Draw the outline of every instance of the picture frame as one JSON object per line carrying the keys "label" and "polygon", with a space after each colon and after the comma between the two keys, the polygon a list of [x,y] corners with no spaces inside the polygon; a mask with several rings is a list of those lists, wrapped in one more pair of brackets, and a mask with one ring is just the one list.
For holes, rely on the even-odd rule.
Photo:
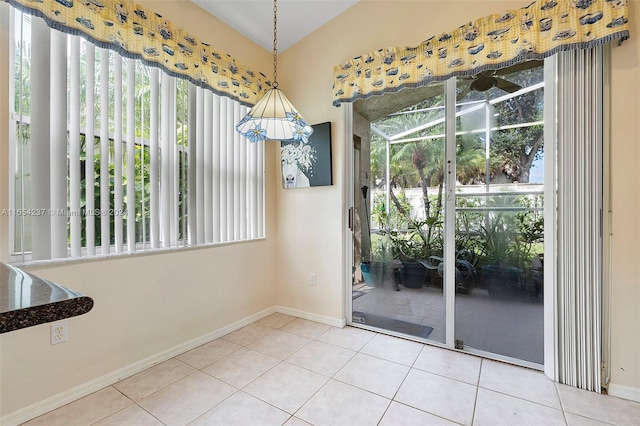
{"label": "picture frame", "polygon": [[332,179],[331,122],[312,125],[313,131],[306,144],[300,141],[281,141],[281,166],[283,189],[289,189],[304,188],[322,186],[330,186],[334,183]]}

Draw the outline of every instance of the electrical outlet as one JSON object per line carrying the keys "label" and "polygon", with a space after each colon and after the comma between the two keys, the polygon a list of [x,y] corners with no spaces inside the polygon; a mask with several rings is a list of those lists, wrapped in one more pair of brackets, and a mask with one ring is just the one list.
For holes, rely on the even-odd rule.
{"label": "electrical outlet", "polygon": [[51,325],[51,345],[62,343],[67,341],[68,334],[67,329],[67,322],[63,321]]}
{"label": "electrical outlet", "polygon": [[309,280],[309,284],[313,286],[317,285],[316,284],[316,273],[310,273]]}

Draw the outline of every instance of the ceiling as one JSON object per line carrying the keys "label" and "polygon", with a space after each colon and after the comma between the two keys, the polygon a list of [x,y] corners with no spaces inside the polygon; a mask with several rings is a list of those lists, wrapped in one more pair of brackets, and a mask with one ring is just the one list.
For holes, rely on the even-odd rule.
{"label": "ceiling", "polygon": [[[277,33],[278,53],[282,52],[338,15],[358,2],[360,0],[281,0],[277,2],[278,29]],[[273,0],[191,0],[195,3],[269,52],[273,51]]]}

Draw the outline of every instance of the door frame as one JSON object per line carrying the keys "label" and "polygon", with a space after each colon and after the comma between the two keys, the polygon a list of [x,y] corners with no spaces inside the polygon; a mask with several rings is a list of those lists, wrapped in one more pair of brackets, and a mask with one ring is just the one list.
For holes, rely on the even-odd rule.
{"label": "door frame", "polygon": [[353,108],[352,103],[346,103],[341,105],[343,112],[344,134],[345,148],[343,166],[343,186],[342,190],[343,196],[343,223],[343,248],[344,252],[343,259],[343,295],[345,303],[342,303],[343,311],[343,323],[347,325],[353,325],[352,318],[353,305],[352,302],[352,290],[353,282],[352,278],[353,258],[353,225],[355,204],[354,201],[354,169],[353,164],[354,154],[353,139],[354,135],[353,126]]}
{"label": "door frame", "polygon": [[[556,137],[553,122],[554,118],[555,88],[552,83],[555,79],[555,61],[553,57],[545,60],[544,70],[545,76],[544,112],[545,130],[545,140],[553,141],[552,146],[545,150],[544,162],[545,172],[545,197],[544,218],[546,226],[544,231],[546,268],[544,270],[544,335],[543,339],[544,351],[544,366],[480,350],[455,350],[455,242],[455,214],[445,215],[445,272],[444,276],[445,300],[445,344],[414,338],[419,342],[497,360],[537,369],[543,368],[545,375],[552,379],[555,377],[556,351],[555,312],[554,308],[556,288],[555,239],[555,177],[555,148]],[[352,227],[354,210],[354,145],[353,107],[351,103],[341,105],[343,112],[345,151],[343,166],[343,196],[345,225],[343,229],[343,268],[344,324],[405,338],[409,336],[352,322],[353,303],[352,297],[353,239]],[[451,78],[445,83],[446,103],[446,139],[445,159],[446,163],[445,184],[445,211],[455,211],[455,120],[456,78]]]}

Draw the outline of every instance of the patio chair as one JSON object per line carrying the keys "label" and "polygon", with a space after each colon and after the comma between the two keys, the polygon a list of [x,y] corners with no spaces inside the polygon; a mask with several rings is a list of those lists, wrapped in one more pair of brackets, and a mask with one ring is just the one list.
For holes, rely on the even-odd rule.
{"label": "patio chair", "polygon": [[[463,259],[456,259],[455,277],[456,291],[468,292],[471,288],[471,284],[477,275],[477,270],[471,263]],[[430,256],[426,261],[420,262],[429,270],[436,270],[439,276],[442,278],[444,277],[444,258],[437,256]]]}

